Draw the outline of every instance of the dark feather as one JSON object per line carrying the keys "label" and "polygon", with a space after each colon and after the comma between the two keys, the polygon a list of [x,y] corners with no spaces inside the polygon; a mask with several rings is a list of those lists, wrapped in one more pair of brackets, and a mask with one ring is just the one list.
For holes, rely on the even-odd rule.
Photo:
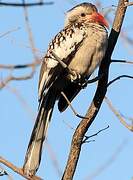
{"label": "dark feather", "polygon": [[[66,96],[70,102],[71,102],[80,91],[81,90],[81,86],[79,84],[75,83],[70,83],[67,87],[63,89],[63,91]],[[62,95],[59,97],[58,108],[60,112],[63,112],[68,106],[68,104],[63,96]]]}
{"label": "dark feather", "polygon": [[39,110],[34,127],[31,135],[30,140],[27,151],[23,168],[25,174],[28,175],[33,176],[36,172],[39,166],[41,159],[42,148],[43,142],[45,139],[48,126],[49,122],[51,119],[51,117],[53,110],[56,98],[56,93],[54,92],[53,94],[53,90],[49,90],[49,91],[45,97],[40,103]]}

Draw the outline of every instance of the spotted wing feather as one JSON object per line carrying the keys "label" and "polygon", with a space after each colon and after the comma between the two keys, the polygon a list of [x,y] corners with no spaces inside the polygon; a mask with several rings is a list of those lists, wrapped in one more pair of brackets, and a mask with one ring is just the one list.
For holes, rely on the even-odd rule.
{"label": "spotted wing feather", "polygon": [[79,47],[83,44],[82,43],[86,36],[86,33],[82,25],[75,25],[67,27],[57,34],[50,44],[47,52],[46,55],[43,60],[40,73],[39,84],[39,99],[41,99],[43,93],[43,96],[47,93],[49,89],[52,85],[58,76],[60,75],[62,68],[58,68],[59,64],[59,63],[52,54],[51,51],[53,51],[58,57],[59,58],[67,64],[69,63]]}

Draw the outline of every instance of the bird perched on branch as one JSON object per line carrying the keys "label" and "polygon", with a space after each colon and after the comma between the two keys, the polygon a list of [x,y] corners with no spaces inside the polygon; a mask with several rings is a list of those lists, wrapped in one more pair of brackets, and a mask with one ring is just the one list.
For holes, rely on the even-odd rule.
{"label": "bird perched on branch", "polygon": [[[108,28],[108,24],[104,17],[98,12],[97,8],[93,4],[89,3],[82,3],[69,10],[66,15],[65,23],[65,27],[57,34],[49,45],[46,55],[43,59],[40,72],[39,87],[39,108],[38,113],[34,127],[31,136],[27,151],[23,168],[25,174],[32,176],[35,174],[40,164],[43,142],[45,139],[47,130],[51,117],[56,100],[58,100],[58,108],[60,112],[63,112],[68,106],[66,99],[62,96],[61,91],[66,95],[67,99],[71,102],[73,99],[79,92],[82,88],[82,83],[87,79],[88,79],[93,72],[100,63],[104,56],[107,46],[108,37],[106,28]],[[63,65],[67,65],[64,67]]]}

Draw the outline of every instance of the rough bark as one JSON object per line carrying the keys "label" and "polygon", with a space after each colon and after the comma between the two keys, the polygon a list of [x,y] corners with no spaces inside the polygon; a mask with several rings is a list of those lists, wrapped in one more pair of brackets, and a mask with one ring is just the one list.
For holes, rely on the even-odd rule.
{"label": "rough bark", "polygon": [[[118,6],[117,9],[116,14],[111,32],[109,38],[109,42],[105,57],[104,58],[99,69],[99,76],[101,76],[101,77],[98,83],[97,89],[91,104],[87,111],[86,116],[84,116],[88,118],[83,118],[76,129],[72,139],[71,147],[67,163],[62,179],[63,180],[72,180],[76,169],[81,150],[83,139],[85,135],[85,134],[92,123],[94,121],[97,114],[98,113],[102,103],[107,91],[107,87],[109,70],[110,65],[111,61],[111,56],[115,47],[121,28],[125,14],[126,10],[125,2],[126,3],[129,1],[127,0],[119,0]],[[103,74],[102,76],[100,75]]]}

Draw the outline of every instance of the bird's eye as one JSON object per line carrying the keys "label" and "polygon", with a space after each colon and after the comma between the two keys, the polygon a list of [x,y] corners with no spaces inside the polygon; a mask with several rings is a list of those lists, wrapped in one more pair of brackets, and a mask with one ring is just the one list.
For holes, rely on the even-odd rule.
{"label": "bird's eye", "polygon": [[87,15],[85,13],[81,13],[81,17],[85,17]]}

